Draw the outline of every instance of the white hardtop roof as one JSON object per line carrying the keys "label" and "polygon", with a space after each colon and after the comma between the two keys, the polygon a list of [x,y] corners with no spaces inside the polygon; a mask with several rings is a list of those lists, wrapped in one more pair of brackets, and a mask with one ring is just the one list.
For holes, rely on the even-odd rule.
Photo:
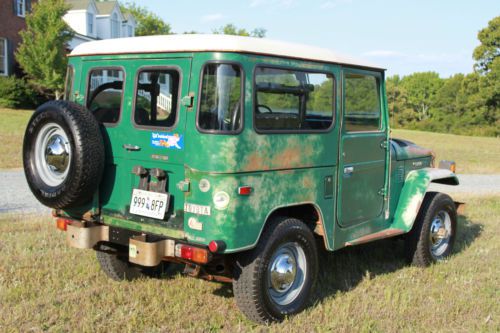
{"label": "white hardtop roof", "polygon": [[150,53],[193,52],[213,51],[218,52],[238,52],[286,57],[300,59],[353,65],[357,66],[381,69],[381,67],[365,61],[342,55],[330,50],[301,44],[290,43],[263,38],[246,37],[227,35],[193,34],[178,35],[146,36],[139,37],[108,39],[80,44],[71,52],[70,56],[100,55],[117,54]]}

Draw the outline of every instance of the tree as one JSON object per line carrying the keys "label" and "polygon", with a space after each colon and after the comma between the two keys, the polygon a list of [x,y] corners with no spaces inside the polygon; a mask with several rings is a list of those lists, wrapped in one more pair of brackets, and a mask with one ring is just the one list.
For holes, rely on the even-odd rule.
{"label": "tree", "polygon": [[243,36],[256,37],[261,38],[265,37],[266,31],[265,29],[261,28],[257,28],[249,32],[245,29],[241,28],[237,28],[235,25],[230,23],[223,26],[218,29],[214,29],[212,33],[217,34],[234,35]]}
{"label": "tree", "polygon": [[481,30],[478,34],[478,38],[481,44],[477,47],[475,49],[473,53],[473,57],[476,62],[474,66],[476,70],[482,73],[488,73],[491,69],[492,64],[495,59],[499,57],[500,53],[500,15],[490,20],[487,27]]}
{"label": "tree", "polygon": [[26,30],[20,32],[22,41],[16,53],[16,58],[28,78],[28,82],[41,93],[47,96],[54,96],[59,99],[64,87],[64,80],[67,63],[66,52],[67,43],[72,39],[73,33],[66,23],[61,19],[68,9],[64,0],[43,0],[34,5],[32,13],[26,16]]}
{"label": "tree", "polygon": [[137,36],[157,35],[161,35],[172,34],[171,28],[170,24],[167,23],[157,15],[146,8],[137,5],[133,3],[126,3],[121,5],[122,12],[130,13],[136,19],[137,23],[135,34]]}
{"label": "tree", "polygon": [[404,77],[401,81],[401,86],[406,90],[408,99],[407,101],[409,105],[417,114],[418,120],[423,120],[429,118],[431,115],[431,107],[433,106],[434,98],[438,90],[442,87],[443,81],[436,72],[422,72],[420,73],[415,73]]}

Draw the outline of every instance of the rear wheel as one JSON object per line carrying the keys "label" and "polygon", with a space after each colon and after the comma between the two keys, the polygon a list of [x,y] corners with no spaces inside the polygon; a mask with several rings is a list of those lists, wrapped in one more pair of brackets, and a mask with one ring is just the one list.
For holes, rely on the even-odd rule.
{"label": "rear wheel", "polygon": [[283,320],[287,315],[292,315],[302,311],[307,304],[309,297],[317,276],[318,262],[316,244],[314,237],[310,229],[302,221],[292,218],[280,218],[273,220],[270,226],[264,233],[256,247],[252,250],[240,255],[236,263],[233,286],[234,293],[238,307],[248,318],[257,322],[264,323]]}
{"label": "rear wheel", "polygon": [[405,242],[405,248],[408,261],[417,266],[427,266],[435,262],[444,260],[449,256],[452,250],[456,236],[457,224],[457,216],[455,204],[449,196],[443,193],[429,192],[425,197],[413,228],[407,236]]}
{"label": "rear wheel", "polygon": [[128,280],[132,280],[143,277],[151,277],[158,278],[165,274],[169,264],[163,262],[154,267],[145,267],[134,265],[128,261],[127,250],[125,247],[114,247],[104,244],[99,244],[97,247],[96,256],[101,268],[108,277],[116,281]]}

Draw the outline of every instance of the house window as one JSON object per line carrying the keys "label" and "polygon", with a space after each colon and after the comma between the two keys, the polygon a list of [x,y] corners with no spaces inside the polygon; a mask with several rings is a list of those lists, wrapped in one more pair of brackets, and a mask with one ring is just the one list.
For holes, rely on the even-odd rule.
{"label": "house window", "polygon": [[127,25],[127,29],[128,37],[133,37],[133,27],[131,25]]}
{"label": "house window", "polygon": [[25,0],[16,0],[15,5],[16,3],[16,10],[17,16],[24,17],[25,17],[26,11],[26,5]]}
{"label": "house window", "polygon": [[5,39],[0,38],[0,74],[1,76],[5,76],[8,75],[7,66],[7,40]]}
{"label": "house window", "polygon": [[111,36],[112,38],[116,38],[120,37],[120,22],[118,19],[118,15],[115,13],[113,13],[111,21]]}
{"label": "house window", "polygon": [[94,15],[91,13],[87,13],[87,26],[88,34],[93,34],[94,32],[93,26],[94,27],[93,23],[94,19]]}

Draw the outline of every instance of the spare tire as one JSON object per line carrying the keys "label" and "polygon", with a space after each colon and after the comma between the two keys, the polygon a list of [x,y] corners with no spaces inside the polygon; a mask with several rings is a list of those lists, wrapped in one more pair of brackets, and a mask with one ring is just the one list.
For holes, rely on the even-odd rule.
{"label": "spare tire", "polygon": [[105,154],[103,139],[98,122],[93,114],[80,105],[72,102],[64,101],[49,101],[39,107],[30,119],[25,133],[23,147],[23,164],[28,185],[35,196],[43,205],[58,209],[75,207],[89,202],[99,185],[103,174]]}

